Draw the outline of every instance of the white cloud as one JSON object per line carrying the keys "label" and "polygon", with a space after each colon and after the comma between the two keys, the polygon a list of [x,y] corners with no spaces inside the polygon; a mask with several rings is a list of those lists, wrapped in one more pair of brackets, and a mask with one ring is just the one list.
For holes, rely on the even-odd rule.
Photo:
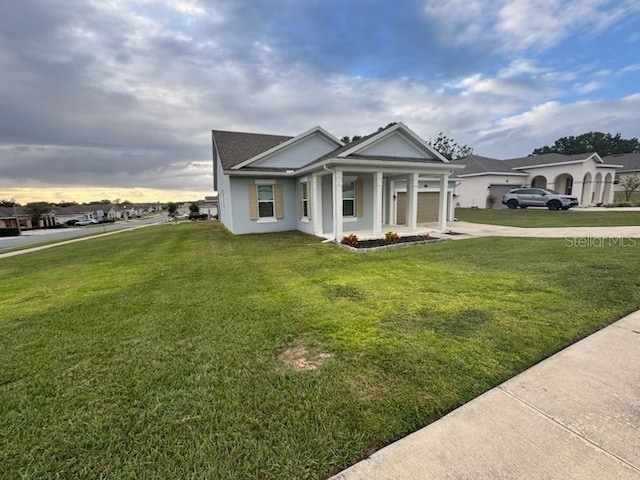
{"label": "white cloud", "polygon": [[521,52],[531,49],[542,50],[556,45],[570,35],[599,33],[631,15],[640,12],[640,3],[634,0],[496,0],[492,2],[481,0],[428,0],[424,8],[424,13],[434,23],[443,41],[465,45],[490,45],[503,52]]}

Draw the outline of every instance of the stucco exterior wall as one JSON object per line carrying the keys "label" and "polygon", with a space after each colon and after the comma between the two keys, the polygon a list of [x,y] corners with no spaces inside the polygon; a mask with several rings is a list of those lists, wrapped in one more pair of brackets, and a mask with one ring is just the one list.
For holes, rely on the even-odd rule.
{"label": "stucco exterior wall", "polygon": [[233,226],[232,233],[237,234],[265,233],[281,231],[296,230],[297,224],[295,179],[289,178],[274,178],[275,182],[283,186],[283,199],[284,217],[274,222],[269,222],[263,223],[258,220],[251,220],[250,216],[249,201],[249,185],[255,184],[255,178],[249,177],[230,177],[231,195],[231,201],[233,205]]}
{"label": "stucco exterior wall", "polygon": [[[460,178],[456,180],[460,182],[456,187],[455,192],[457,196],[456,201],[457,206],[464,208],[478,207],[479,208],[485,208],[487,199],[490,193],[490,184],[503,185],[513,184],[513,189],[529,182],[526,176],[508,175],[483,175],[483,176]],[[502,199],[496,199],[499,203]]]}
{"label": "stucco exterior wall", "polygon": [[230,177],[224,174],[219,160],[216,160],[217,164],[217,182],[219,207],[220,211],[219,214],[219,220],[225,225],[227,229],[233,233],[235,233],[233,223],[233,208],[231,200],[231,196]]}

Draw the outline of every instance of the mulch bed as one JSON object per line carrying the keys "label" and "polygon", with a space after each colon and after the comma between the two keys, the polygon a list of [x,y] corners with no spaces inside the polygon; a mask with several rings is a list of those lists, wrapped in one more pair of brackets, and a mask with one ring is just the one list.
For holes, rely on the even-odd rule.
{"label": "mulch bed", "polygon": [[395,243],[387,242],[383,239],[359,240],[356,245],[353,246],[353,248],[360,249],[372,248],[405,243],[427,242],[437,240],[437,237],[432,237],[428,235],[423,235],[405,236],[401,237]]}

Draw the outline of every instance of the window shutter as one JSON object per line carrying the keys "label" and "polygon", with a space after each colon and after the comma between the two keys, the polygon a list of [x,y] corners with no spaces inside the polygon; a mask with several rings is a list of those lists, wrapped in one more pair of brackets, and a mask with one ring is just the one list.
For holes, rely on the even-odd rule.
{"label": "window shutter", "polygon": [[311,182],[307,182],[307,200],[308,208],[307,217],[310,221],[311,220],[312,214],[312,199],[311,186]]}
{"label": "window shutter", "polygon": [[301,218],[302,216],[302,197],[301,192],[302,188],[300,182],[296,182],[296,196],[297,214],[297,218]]}
{"label": "window shutter", "polygon": [[357,179],[355,182],[355,188],[356,190],[355,195],[356,217],[363,217],[363,184],[362,179]]}
{"label": "window shutter", "polygon": [[257,185],[253,184],[249,184],[249,204],[250,220],[258,220],[259,216],[258,213],[257,190]]}
{"label": "window shutter", "polygon": [[282,185],[278,184],[275,184],[274,187],[275,204],[275,208],[276,218],[280,219],[284,218],[283,199]]}

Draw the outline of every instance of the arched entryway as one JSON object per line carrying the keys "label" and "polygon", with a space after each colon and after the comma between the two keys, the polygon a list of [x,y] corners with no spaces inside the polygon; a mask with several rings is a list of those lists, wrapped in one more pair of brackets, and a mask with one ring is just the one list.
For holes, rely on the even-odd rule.
{"label": "arched entryway", "polygon": [[590,203],[597,204],[602,202],[602,175],[599,171],[595,177],[594,194],[593,192],[592,202]]}
{"label": "arched entryway", "polygon": [[533,188],[547,188],[547,178],[541,175],[538,175],[532,179],[531,186]]}
{"label": "arched entryway", "polygon": [[581,197],[580,204],[584,206],[591,204],[592,186],[592,176],[590,172],[587,172],[584,177],[583,180],[582,193]]}
{"label": "arched entryway", "polygon": [[564,173],[557,176],[554,183],[555,187],[554,190],[561,194],[570,195],[572,194],[573,186],[573,178],[569,173]]}
{"label": "arched entryway", "polygon": [[607,173],[604,180],[604,188],[603,192],[602,201],[603,203],[607,204],[611,203],[613,199],[611,198],[613,181],[613,177],[611,173]]}

